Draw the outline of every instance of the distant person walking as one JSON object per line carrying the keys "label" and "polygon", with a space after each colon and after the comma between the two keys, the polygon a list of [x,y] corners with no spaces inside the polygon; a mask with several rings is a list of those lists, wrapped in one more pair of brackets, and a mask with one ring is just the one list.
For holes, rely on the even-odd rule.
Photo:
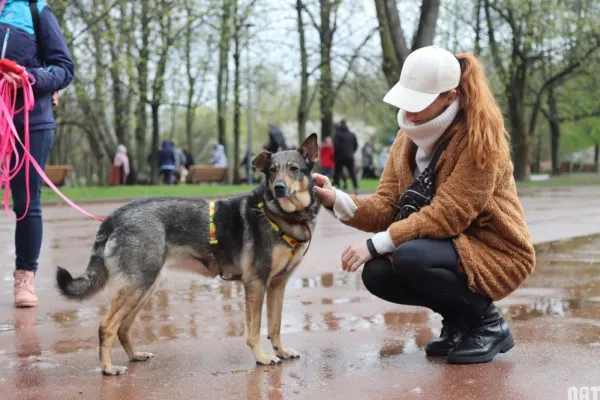
{"label": "distant person walking", "polygon": [[362,147],[362,178],[367,179],[377,179],[377,176],[375,172],[375,162],[374,164],[375,151],[373,143],[373,137],[369,137],[366,144]]}
{"label": "distant person walking", "polygon": [[171,141],[166,140],[162,142],[161,149],[158,154],[158,163],[159,171],[163,179],[163,183],[170,185],[175,184],[175,179],[176,163],[177,163],[175,154],[173,150],[173,145]]}
{"label": "distant person walking", "polygon": [[359,188],[355,170],[354,155],[358,147],[358,143],[355,134],[350,131],[345,120],[341,120],[339,124],[336,127],[336,132],[333,139],[335,167],[334,180],[334,185],[339,188],[339,181],[343,173],[342,169],[345,167],[348,171],[349,176],[353,184],[355,192],[358,192],[358,188]]}
{"label": "distant person walking", "polygon": [[326,176],[330,179],[335,166],[333,141],[331,137],[327,137],[324,141],[321,147],[320,152],[320,157],[321,173]]}

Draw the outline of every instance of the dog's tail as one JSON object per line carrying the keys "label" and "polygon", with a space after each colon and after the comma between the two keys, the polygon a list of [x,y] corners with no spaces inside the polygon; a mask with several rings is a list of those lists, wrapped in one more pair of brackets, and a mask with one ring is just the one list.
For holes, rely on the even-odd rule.
{"label": "dog's tail", "polygon": [[62,295],[70,299],[77,300],[84,300],[98,293],[107,283],[109,276],[109,272],[105,264],[104,255],[104,247],[107,241],[103,240],[95,243],[86,271],[80,277],[73,278],[69,271],[61,267],[57,267],[56,278],[58,288]]}

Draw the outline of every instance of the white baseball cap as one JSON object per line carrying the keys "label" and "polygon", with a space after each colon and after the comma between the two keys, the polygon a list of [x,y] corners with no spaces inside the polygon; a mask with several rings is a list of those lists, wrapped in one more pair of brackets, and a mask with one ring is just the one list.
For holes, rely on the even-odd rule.
{"label": "white baseball cap", "polygon": [[408,112],[419,112],[430,106],[440,94],[457,88],[460,82],[461,70],[459,61],[453,53],[444,49],[433,46],[428,46],[416,50],[407,57],[402,68],[399,81],[384,97],[383,101]]}

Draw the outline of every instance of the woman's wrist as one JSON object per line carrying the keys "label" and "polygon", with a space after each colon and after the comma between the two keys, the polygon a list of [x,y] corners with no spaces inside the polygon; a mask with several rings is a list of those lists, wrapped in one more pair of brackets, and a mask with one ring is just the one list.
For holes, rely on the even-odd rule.
{"label": "woman's wrist", "polygon": [[380,232],[374,235],[371,239],[374,246],[378,254],[382,255],[392,253],[395,249],[391,236],[388,230],[383,232]]}
{"label": "woman's wrist", "polygon": [[354,215],[357,209],[356,205],[349,195],[339,189],[335,189],[336,198],[333,206],[333,210],[334,214],[339,220],[343,221],[347,221],[354,217]]}

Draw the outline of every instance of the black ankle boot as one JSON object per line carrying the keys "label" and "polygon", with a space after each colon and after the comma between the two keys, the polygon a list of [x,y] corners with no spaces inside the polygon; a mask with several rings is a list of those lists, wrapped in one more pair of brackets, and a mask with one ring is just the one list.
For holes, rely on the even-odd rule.
{"label": "black ankle boot", "polygon": [[508,351],[513,347],[515,343],[507,323],[502,316],[493,303],[492,303],[483,314],[470,324],[470,329],[462,338],[459,344],[452,350],[448,353],[448,362],[455,364],[462,364],[485,363],[490,361],[499,353],[504,353]]}
{"label": "black ankle boot", "polygon": [[447,318],[445,317],[442,322],[443,326],[439,338],[434,339],[427,344],[425,351],[427,356],[447,356],[450,350],[454,349],[468,329],[464,320],[453,318]]}

